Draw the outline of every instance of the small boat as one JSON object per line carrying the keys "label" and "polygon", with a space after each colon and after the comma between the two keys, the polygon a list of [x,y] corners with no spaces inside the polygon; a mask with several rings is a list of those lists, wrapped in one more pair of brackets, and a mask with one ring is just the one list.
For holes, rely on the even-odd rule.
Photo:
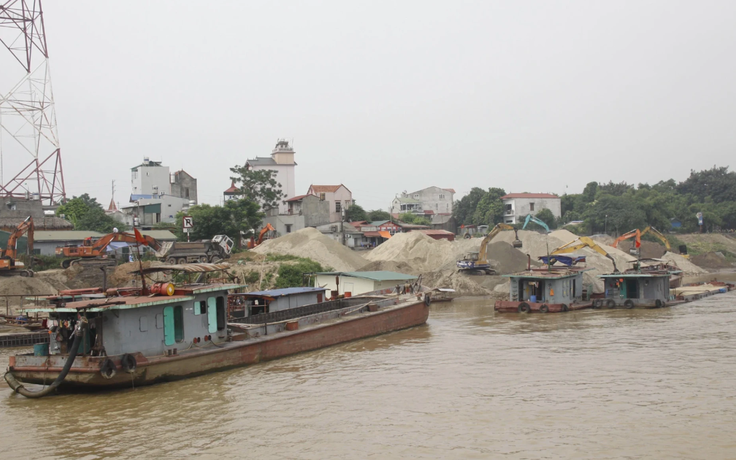
{"label": "small boat", "polygon": [[[120,388],[165,382],[246,365],[424,324],[427,320],[431,298],[415,289],[409,294],[375,294],[329,300],[276,311],[261,310],[238,319],[239,323],[227,322],[227,312],[232,294],[245,286],[238,284],[196,284],[179,286],[169,283],[157,283],[149,287],[109,289],[103,298],[73,299],[58,297],[54,305],[29,311],[49,314],[51,344],[34,345],[34,353],[11,356],[5,379],[13,390],[28,397],[41,397],[58,390]],[[216,269],[206,264],[197,264],[197,270],[185,265],[162,266],[166,269],[204,272]],[[23,383],[50,385],[39,391],[25,388]],[[140,270],[147,273],[163,268],[159,266]]]}
{"label": "small boat", "polygon": [[448,302],[453,300],[455,295],[456,290],[449,288],[435,288],[430,291],[428,295],[430,296],[432,302]]}

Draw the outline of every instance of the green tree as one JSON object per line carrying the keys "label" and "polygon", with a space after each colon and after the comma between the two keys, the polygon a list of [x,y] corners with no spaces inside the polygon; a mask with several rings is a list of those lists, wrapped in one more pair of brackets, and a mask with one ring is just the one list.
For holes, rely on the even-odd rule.
{"label": "green tree", "polygon": [[275,177],[277,172],[273,170],[255,170],[249,169],[245,166],[236,166],[229,169],[236,175],[230,178],[238,187],[241,198],[259,203],[265,209],[269,209],[277,207],[281,199],[285,196],[281,188],[281,184],[276,181]]}
{"label": "green tree", "polygon": [[422,216],[418,216],[414,214],[410,213],[404,213],[399,215],[399,220],[404,223],[416,225],[430,225],[431,221],[426,217]]}
{"label": "green tree", "polygon": [[127,226],[106,214],[103,208],[96,200],[85,193],[77,197],[74,197],[57,208],[56,212],[57,216],[63,216],[73,224],[76,230],[86,230],[97,231],[103,233],[111,233],[115,227],[121,230],[125,230]]}
{"label": "green tree", "polygon": [[345,212],[345,219],[350,222],[364,221],[368,220],[368,216],[365,210],[360,206],[356,204],[352,204]]}
{"label": "green tree", "polygon": [[550,210],[545,208],[536,213],[534,217],[546,223],[550,229],[557,229],[556,220],[553,214]]}
{"label": "green tree", "polygon": [[477,187],[473,187],[470,192],[461,199],[455,202],[453,208],[453,214],[458,224],[471,224],[478,204],[487,193],[482,189]]}
{"label": "green tree", "polygon": [[[261,227],[261,223],[264,216],[256,202],[244,199],[230,200],[223,206],[214,206],[203,204],[192,207],[185,213],[193,218],[194,226],[190,231],[189,237],[193,240],[210,239],[216,235],[223,234],[227,235],[235,241],[240,243],[241,232],[247,232],[252,229],[257,230]],[[179,212],[176,217],[177,225],[175,233],[180,240],[185,240],[187,235],[182,232],[182,220],[185,212]]]}
{"label": "green tree", "polygon": [[718,167],[714,166],[712,169],[696,172],[692,170],[689,178],[676,187],[681,194],[690,195],[702,203],[707,197],[711,197],[714,203],[719,203],[727,201],[736,201],[736,173],[728,171],[728,167]]}
{"label": "green tree", "polygon": [[588,183],[584,189],[582,194],[582,198],[585,203],[590,203],[595,201],[598,188],[598,183],[594,181]]}
{"label": "green tree", "polygon": [[471,219],[471,223],[480,225],[484,224],[492,226],[503,221],[504,206],[501,197],[506,194],[504,190],[500,188],[489,188],[487,192],[484,192],[484,196],[479,200],[473,213]]}
{"label": "green tree", "polygon": [[308,283],[304,275],[310,273],[324,272],[329,270],[325,269],[317,262],[307,258],[302,258],[295,264],[286,263],[282,264],[278,271],[278,276],[275,287],[280,288],[307,286]]}
{"label": "green tree", "polygon": [[377,221],[385,221],[390,220],[391,216],[388,212],[380,210],[373,210],[368,212],[368,220],[372,222]]}

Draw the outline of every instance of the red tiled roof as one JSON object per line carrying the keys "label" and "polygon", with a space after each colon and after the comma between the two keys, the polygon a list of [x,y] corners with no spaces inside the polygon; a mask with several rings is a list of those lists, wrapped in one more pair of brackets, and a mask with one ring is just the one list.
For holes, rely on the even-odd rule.
{"label": "red tiled roof", "polygon": [[285,200],[285,202],[298,201],[302,200],[303,198],[307,196],[308,195],[298,195],[300,196],[296,196],[289,199]]}
{"label": "red tiled roof", "polygon": [[443,188],[443,190],[445,190],[451,193],[455,194],[457,192],[452,188]]}
{"label": "red tiled roof", "polygon": [[239,188],[234,185],[236,184],[232,183],[231,187],[224,191],[224,193],[228,193],[231,194],[235,193],[239,191]]}
{"label": "red tiled roof", "polygon": [[342,186],[340,185],[311,185],[310,188],[312,190],[316,193],[335,192]]}
{"label": "red tiled roof", "polygon": [[559,199],[560,198],[556,195],[544,193],[511,193],[501,197],[502,200],[506,199],[521,198],[547,198],[551,199],[555,198]]}

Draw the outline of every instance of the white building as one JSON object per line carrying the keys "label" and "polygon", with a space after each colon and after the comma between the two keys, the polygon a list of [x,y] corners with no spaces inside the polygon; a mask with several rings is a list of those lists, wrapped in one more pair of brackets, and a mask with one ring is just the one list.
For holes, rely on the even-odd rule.
{"label": "white building", "polygon": [[[281,185],[281,189],[284,194],[282,201],[279,205],[278,214],[288,214],[288,206],[285,201],[295,196],[295,168],[296,164],[294,160],[295,152],[288,141],[282,139],[277,141],[276,145],[272,152],[270,157],[258,157],[246,161],[246,168],[253,171],[264,170],[276,171],[275,180]],[[228,200],[228,189],[225,193],[225,199]],[[230,194],[230,198],[237,196],[233,194]]]}
{"label": "white building", "polygon": [[348,293],[353,296],[369,292],[381,290],[393,290],[398,285],[403,287],[406,283],[410,283],[417,279],[417,276],[388,271],[368,271],[364,272],[324,272],[315,274],[315,286],[325,287],[330,291],[336,291],[339,296]]}
{"label": "white building", "polygon": [[152,161],[145,156],[143,162],[139,165],[131,168],[131,193],[132,197],[139,197],[143,196],[150,197],[154,195],[171,195],[170,171],[168,166],[162,166],[162,162]]}
{"label": "white building", "polygon": [[424,189],[409,193],[405,191],[395,197],[391,204],[391,213],[396,214],[409,213],[426,215],[439,214],[452,214],[453,210],[454,189],[432,186]]}
{"label": "white building", "polygon": [[501,197],[504,207],[504,223],[511,224],[516,224],[525,219],[527,215],[535,215],[543,209],[549,209],[556,219],[561,217],[561,200],[557,195],[542,193],[512,193]]}

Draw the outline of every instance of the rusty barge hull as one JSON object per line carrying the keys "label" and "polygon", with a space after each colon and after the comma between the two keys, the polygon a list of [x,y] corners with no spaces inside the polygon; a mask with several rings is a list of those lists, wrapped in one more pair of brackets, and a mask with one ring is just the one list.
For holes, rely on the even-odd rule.
{"label": "rusty barge hull", "polygon": [[[209,348],[185,351],[176,355],[145,357],[139,353],[134,354],[138,365],[133,373],[122,372],[120,357],[78,357],[59,389],[78,390],[125,388],[177,380],[249,365],[330,346],[425,324],[429,313],[429,307],[421,300],[380,307],[377,311],[365,311],[353,316],[337,318],[320,323],[318,318],[305,318],[306,325],[296,330],[285,328],[282,332],[226,342],[217,345],[209,344]],[[10,358],[9,369],[18,381],[37,384],[48,384],[58,376],[64,363],[63,357],[16,356]],[[105,358],[112,358],[117,371],[112,378],[106,379],[100,374],[100,365]]]}
{"label": "rusty barge hull", "polygon": [[584,309],[592,306],[592,302],[575,302],[568,304],[558,304],[523,301],[511,301],[497,300],[494,306],[495,311],[503,313],[558,313]]}

